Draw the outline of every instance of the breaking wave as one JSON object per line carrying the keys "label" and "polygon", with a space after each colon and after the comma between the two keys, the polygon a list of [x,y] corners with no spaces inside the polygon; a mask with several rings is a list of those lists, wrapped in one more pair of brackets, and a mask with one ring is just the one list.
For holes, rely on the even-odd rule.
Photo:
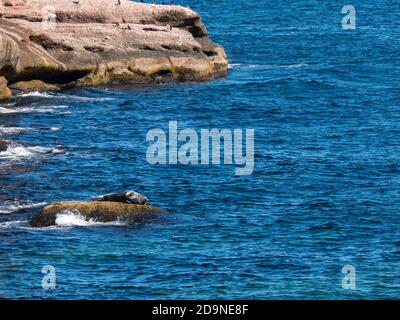
{"label": "breaking wave", "polygon": [[8,201],[0,202],[0,214],[7,214],[15,212],[26,209],[34,208],[39,207],[46,205],[46,202],[40,202],[36,203],[32,202],[25,202],[17,200],[13,200],[15,201]]}
{"label": "breaking wave", "polygon": [[33,130],[34,130],[34,128],[28,127],[8,127],[1,125],[0,126],[0,135],[18,134],[24,131]]}
{"label": "breaking wave", "polygon": [[16,227],[29,224],[27,220],[13,220],[15,221],[10,221],[0,222],[0,229],[6,229],[11,228],[16,226],[18,226]]}
{"label": "breaking wave", "polygon": [[56,225],[62,227],[85,226],[83,227],[90,226],[122,226],[127,224],[125,223],[120,221],[104,222],[98,222],[94,219],[87,219],[78,212],[76,211],[72,211],[66,210],[61,213],[57,214],[55,222]]}
{"label": "breaking wave", "polygon": [[24,98],[31,97],[36,98],[53,99],[57,98],[58,99],[66,99],[78,101],[105,101],[114,100],[114,98],[106,97],[101,98],[97,97],[87,97],[75,95],[71,95],[59,93],[52,93],[36,91],[35,91],[27,93],[20,94],[16,97],[19,98]]}
{"label": "breaking wave", "polygon": [[25,146],[21,144],[12,142],[10,143],[5,151],[0,152],[0,158],[3,159],[16,160],[24,158],[30,158],[36,155],[55,154],[60,154],[65,152],[65,150],[58,148],[49,148],[37,146]]}
{"label": "breaking wave", "polygon": [[25,131],[37,130],[41,130],[56,131],[61,130],[61,127],[15,127],[9,126],[11,127],[0,125],[0,136],[3,135],[7,135],[18,134]]}
{"label": "breaking wave", "polygon": [[10,108],[4,107],[0,107],[0,114],[15,114],[36,113],[52,113],[67,114],[71,112],[61,111],[59,110],[61,109],[65,109],[70,107],[66,105],[54,105],[56,106],[52,106],[24,107]]}
{"label": "breaking wave", "polygon": [[47,98],[52,98],[56,96],[56,94],[46,93],[48,92],[35,91],[31,91],[33,92],[22,93],[16,96],[19,97],[30,97]]}

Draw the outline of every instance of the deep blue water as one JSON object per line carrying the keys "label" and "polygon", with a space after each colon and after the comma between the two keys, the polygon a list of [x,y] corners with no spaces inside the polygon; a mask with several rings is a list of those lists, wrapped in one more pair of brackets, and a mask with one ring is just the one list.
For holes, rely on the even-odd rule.
{"label": "deep blue water", "polygon": [[[5,138],[39,147],[66,150],[59,154],[41,154],[42,149],[17,149],[15,154],[0,153],[0,298],[113,299],[223,299],[400,298],[400,102],[399,77],[400,3],[396,1],[350,1],[357,11],[357,30],[341,30],[342,4],[336,1],[260,1],[226,0],[218,1],[180,0],[202,14],[212,39],[226,47],[231,66],[227,77],[209,83],[147,86],[137,88],[81,89],[48,95],[20,96],[0,108],[0,128]],[[146,160],[146,133],[154,127],[167,129],[168,121],[178,121],[180,129],[222,128],[255,128],[255,170],[251,176],[235,176],[233,166],[181,165],[149,165]],[[91,195],[132,188],[148,196],[152,203],[169,210],[169,214],[141,224],[129,225],[60,227],[36,230],[28,227],[27,221],[46,203],[61,200],[87,200]],[[43,265],[55,266],[57,274],[57,288],[49,292],[41,288]],[[341,269],[346,263],[356,267],[356,290],[343,290]],[[5,136],[5,126],[27,129]],[[20,111],[8,114],[4,107]]]}

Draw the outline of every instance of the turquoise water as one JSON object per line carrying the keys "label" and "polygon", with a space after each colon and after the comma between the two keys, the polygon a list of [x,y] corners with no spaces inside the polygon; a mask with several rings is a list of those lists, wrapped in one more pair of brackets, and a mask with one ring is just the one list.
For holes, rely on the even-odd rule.
{"label": "turquoise water", "polygon": [[[0,137],[28,144],[0,154],[0,298],[111,299],[342,299],[400,298],[400,276],[400,180],[399,1],[352,1],[357,13],[357,30],[341,30],[342,6],[335,1],[204,1],[179,1],[201,13],[213,40],[225,46],[230,59],[229,76],[212,82],[125,88],[71,90],[52,94],[37,93],[18,97],[0,107]],[[169,121],[178,121],[180,129],[222,128],[253,128],[255,132],[255,169],[251,176],[235,176],[233,165],[150,165],[146,160],[146,134],[152,127],[167,129]],[[86,225],[81,221],[46,229],[31,229],[27,221],[46,203],[62,200],[86,200],[95,194],[132,189],[147,195],[152,203],[168,210],[170,214],[154,218],[142,224]],[[349,264],[356,268],[356,290],[342,289],[342,267]],[[44,290],[41,285],[44,265],[56,267],[56,290]]]}

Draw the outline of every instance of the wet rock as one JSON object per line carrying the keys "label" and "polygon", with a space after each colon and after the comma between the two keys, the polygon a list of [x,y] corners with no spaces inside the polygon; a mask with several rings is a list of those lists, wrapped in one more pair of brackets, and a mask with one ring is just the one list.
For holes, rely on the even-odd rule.
{"label": "wet rock", "polygon": [[0,100],[6,99],[10,97],[11,97],[12,93],[10,89],[7,86],[7,80],[3,77],[0,76]]}
{"label": "wet rock", "polygon": [[7,150],[11,143],[12,142],[8,141],[0,140],[0,152],[3,152]]}
{"label": "wet rock", "polygon": [[54,85],[48,84],[40,80],[32,80],[30,81],[23,81],[17,82],[9,86],[12,90],[20,91],[24,92],[39,91],[52,91],[57,90],[60,88],[58,86]]}
{"label": "wet rock", "polygon": [[94,201],[92,202],[61,202],[48,205],[36,216],[32,219],[31,224],[32,227],[46,227],[55,225],[56,221],[57,215],[67,212],[77,213],[89,221],[104,222],[120,221],[141,222],[146,218],[159,214],[165,213],[163,210],[157,207],[146,205],[140,205],[117,202]]}

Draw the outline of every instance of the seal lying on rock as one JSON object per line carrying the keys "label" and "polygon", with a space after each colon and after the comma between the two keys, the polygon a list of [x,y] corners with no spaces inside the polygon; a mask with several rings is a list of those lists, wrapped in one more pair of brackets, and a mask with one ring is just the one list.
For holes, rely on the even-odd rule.
{"label": "seal lying on rock", "polygon": [[109,194],[93,197],[98,201],[119,202],[132,204],[143,205],[147,203],[148,202],[148,198],[141,194],[134,191],[126,191],[128,192],[112,193]]}
{"label": "seal lying on rock", "polygon": [[47,227],[56,225],[57,215],[67,212],[77,213],[85,219],[89,221],[102,222],[124,221],[133,222],[142,222],[147,217],[153,216],[156,214],[166,213],[164,211],[157,207],[146,205],[129,204],[118,202],[95,201],[91,202],[62,202],[51,204],[43,208],[41,212],[31,220],[31,227]]}

